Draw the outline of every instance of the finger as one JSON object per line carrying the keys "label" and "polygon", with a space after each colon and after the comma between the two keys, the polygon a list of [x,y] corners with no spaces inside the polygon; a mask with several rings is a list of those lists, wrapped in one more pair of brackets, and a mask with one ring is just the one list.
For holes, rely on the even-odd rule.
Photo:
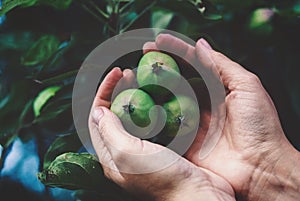
{"label": "finger", "polygon": [[123,76],[119,81],[115,87],[114,91],[113,89],[113,95],[112,93],[111,100],[113,101],[116,96],[121,92],[127,89],[132,88],[137,88],[137,85],[135,75],[133,71],[129,69],[125,69],[123,72]]}
{"label": "finger", "polygon": [[[156,39],[156,44],[158,48],[164,50],[168,52],[172,52],[177,55],[180,56],[188,62],[188,63],[193,64],[194,67],[201,68],[201,64],[200,66],[197,58],[196,60],[196,56],[195,47],[192,46],[180,39],[168,34],[160,34]],[[198,133],[192,145],[186,154],[187,158],[188,157],[193,154],[192,153],[198,150],[205,138],[208,127],[210,123],[210,102],[205,103],[201,100],[201,119]],[[203,96],[203,91],[207,91],[203,89],[199,91],[199,85],[197,89],[198,94],[197,95]],[[206,46],[211,49],[211,48],[207,42]],[[204,94],[208,97],[209,94]]]}
{"label": "finger", "polygon": [[125,69],[123,72],[123,80],[124,80],[122,84],[123,86],[123,90],[126,89],[131,88],[135,85],[136,81],[134,72],[133,71],[129,69]]}
{"label": "finger", "polygon": [[158,49],[155,43],[156,42],[146,42],[143,47],[143,53],[146,54],[147,52],[154,51],[158,51]]}
{"label": "finger", "polygon": [[128,133],[124,128],[119,118],[112,112],[108,108],[104,107],[95,107],[91,112],[91,122],[95,124],[98,127],[99,133],[103,140],[106,145],[111,145],[107,147],[110,151],[114,151],[114,149],[118,150],[121,152],[131,154],[146,154],[151,153],[156,150],[155,146],[151,147],[146,145],[153,144],[147,141],[143,141],[136,137]]}
{"label": "finger", "polygon": [[136,82],[135,75],[133,71],[129,69],[125,69],[123,72],[123,75],[121,79],[120,79],[115,87],[111,100],[113,100],[115,95],[116,95],[120,92],[130,88],[132,88],[134,87]]}
{"label": "finger", "polygon": [[[139,173],[142,171],[152,170],[154,168],[161,166],[162,162],[157,163],[157,157],[152,156],[159,151],[166,149],[159,145],[157,145],[147,141],[143,141],[131,135],[125,131],[119,118],[107,108],[103,107],[95,107],[91,112],[90,127],[94,128],[90,134],[93,145],[96,152],[99,158],[100,162],[107,167],[116,170],[123,172],[130,173]],[[160,157],[166,157],[171,156],[165,160],[169,159],[170,160],[175,157],[173,151],[171,155],[169,152],[165,151],[164,154]],[[109,151],[109,156],[103,152],[105,150]]]}
{"label": "finger", "polygon": [[140,142],[139,139],[132,136],[125,131],[119,118],[111,112],[108,108],[104,107],[94,107],[91,112],[90,127],[95,127],[97,131],[91,132],[91,139],[95,148],[97,154],[101,156],[101,150],[97,149],[103,147],[102,144],[103,142],[111,153],[114,149],[118,149],[124,152],[128,152],[132,145],[138,146]]}
{"label": "finger", "polygon": [[101,136],[106,144],[113,145],[109,148],[113,149],[117,149],[125,153],[139,154],[140,153],[148,153],[154,150],[150,147],[143,147],[144,143],[149,143],[141,140],[139,138],[135,137],[127,132],[124,128],[119,118],[112,112],[108,108],[102,107],[96,107],[92,112],[92,120],[97,126]]}
{"label": "finger", "polygon": [[114,89],[119,81],[123,76],[123,74],[119,67],[115,67],[117,68],[114,68],[110,71],[102,82],[97,92],[94,100],[93,107],[99,106],[103,106],[108,108],[110,107],[112,94],[114,90]]}
{"label": "finger", "polygon": [[200,63],[205,67],[212,71],[214,71],[217,73],[225,87],[229,89],[229,91],[231,91],[235,89],[238,89],[241,85],[243,89],[244,84],[250,83],[254,83],[249,80],[250,79],[255,78],[254,74],[251,73],[237,63],[232,61],[224,55],[218,52],[213,50],[208,43],[208,42],[203,39],[200,39],[196,44],[196,54],[198,58]]}
{"label": "finger", "polygon": [[156,41],[155,42],[158,49],[173,53],[179,56],[184,59],[188,62],[193,64],[193,60],[194,62],[196,58],[195,55],[195,48],[191,45],[178,38],[173,36],[169,34],[161,34],[156,37]]}

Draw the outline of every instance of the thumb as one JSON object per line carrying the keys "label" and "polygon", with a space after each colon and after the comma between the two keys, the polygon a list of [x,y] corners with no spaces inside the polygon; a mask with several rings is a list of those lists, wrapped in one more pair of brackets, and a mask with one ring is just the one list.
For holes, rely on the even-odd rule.
{"label": "thumb", "polygon": [[121,151],[130,152],[136,152],[131,148],[134,143],[136,147],[141,141],[127,132],[124,128],[119,118],[112,112],[108,108],[99,106],[101,107],[96,107],[92,110],[91,115],[91,122],[97,130],[96,132],[91,132],[91,137],[94,147],[97,153],[98,142],[104,143],[109,150],[115,148]]}
{"label": "thumb", "polygon": [[91,112],[89,123],[90,134],[92,143],[100,162],[104,169],[107,174],[113,175],[113,172],[133,172],[129,169],[127,164],[132,164],[132,159],[129,163],[124,161],[125,159],[140,152],[140,145],[139,139],[136,138],[127,133],[123,127],[121,122],[115,114],[105,107],[94,107]]}
{"label": "thumb", "polygon": [[181,157],[168,149],[159,145],[147,141],[141,140],[131,135],[127,132],[124,129],[121,122],[117,116],[108,109],[104,107],[96,107],[91,111],[90,126],[91,131],[90,133],[93,145],[101,163],[110,169],[119,172],[134,174],[148,173],[157,171],[165,168]]}

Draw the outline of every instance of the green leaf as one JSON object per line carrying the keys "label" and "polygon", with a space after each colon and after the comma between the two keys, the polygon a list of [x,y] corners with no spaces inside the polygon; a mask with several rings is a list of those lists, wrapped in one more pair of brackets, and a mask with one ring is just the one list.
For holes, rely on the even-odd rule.
{"label": "green leaf", "polygon": [[7,85],[10,85],[8,89],[9,91],[7,92],[10,92],[3,97],[4,101],[0,101],[1,106],[0,109],[0,117],[4,117],[13,113],[14,112],[20,113],[23,110],[24,106],[27,102],[29,95],[30,87],[29,83],[25,80],[14,80],[12,83],[8,82]]}
{"label": "green leaf", "polygon": [[272,18],[274,14],[274,11],[272,9],[266,8],[258,8],[260,9],[256,9],[252,14],[250,18],[250,23],[249,25],[251,29],[253,29],[261,26],[269,22]]}
{"label": "green leaf", "polygon": [[155,28],[159,28],[163,29],[167,28],[174,16],[174,13],[170,11],[166,10],[158,10],[154,12],[151,17],[151,27]]}
{"label": "green leaf", "polygon": [[41,182],[48,186],[65,188],[68,189],[94,189],[94,190],[110,186],[110,182],[105,178],[101,165],[95,156],[88,153],[72,153],[68,152],[70,153],[65,153],[56,157],[54,161],[50,164],[48,168],[43,170],[42,172],[38,173],[38,177]]}
{"label": "green leaf", "polygon": [[[166,9],[166,8],[174,13],[174,17],[176,17],[176,23],[172,23],[172,26],[176,26],[175,30],[179,31],[181,33],[182,30],[179,30],[177,27],[182,25],[178,25],[178,20],[183,21],[184,26],[188,27],[188,28],[185,29],[190,29],[189,27],[192,26],[197,25],[197,27],[201,27],[204,23],[205,21],[203,17],[203,13],[199,10],[199,7],[189,1],[183,0],[185,1],[179,1],[179,0],[175,2],[174,0],[166,0],[162,1],[157,1],[157,3],[156,7],[159,9]],[[189,23],[186,22],[188,21]]]}
{"label": "green leaf", "polygon": [[204,16],[205,19],[212,20],[219,20],[223,19],[223,16],[219,14],[209,13],[204,12],[203,16]]}
{"label": "green leaf", "polygon": [[36,4],[37,0],[3,0],[2,2],[2,6],[0,12],[0,16],[1,16],[12,10],[14,8],[20,6],[27,7],[32,6]]}
{"label": "green leaf", "polygon": [[69,49],[71,45],[70,44],[72,43],[68,42],[64,42],[62,48],[60,44],[60,46],[57,51],[53,52],[53,54],[48,58],[46,62],[45,61],[39,70],[38,73],[38,77],[44,77],[50,73],[48,72],[52,72],[58,69],[59,69],[60,65],[63,61],[64,57],[63,57],[64,55]]}
{"label": "green leaf", "polygon": [[[45,122],[51,120],[54,124],[54,122],[59,122],[60,120],[59,119],[63,120],[65,122],[64,125],[67,125],[67,122],[72,118],[71,105],[72,107],[71,101],[72,103],[72,94],[73,84],[69,84],[64,86],[63,86],[56,92],[54,96],[50,97],[51,100],[47,101],[42,107],[38,116],[35,116],[34,123],[40,123]],[[57,126],[61,124],[57,123]]]}
{"label": "green leaf", "polygon": [[72,1],[73,0],[3,0],[2,5],[0,12],[0,16],[4,15],[5,14],[13,9],[18,6],[27,7],[34,6],[38,4],[47,5],[51,6],[57,9],[66,9],[71,5]]}
{"label": "green leaf", "polygon": [[65,9],[69,8],[70,4],[71,6],[72,0],[39,0],[39,4],[42,4],[51,6],[57,9]]}
{"label": "green leaf", "polygon": [[[144,5],[144,7],[140,12],[133,16],[135,17],[129,22],[126,25],[124,24],[120,31],[121,33],[128,30],[131,26],[151,9],[153,8],[156,3],[156,1],[147,1],[147,5]],[[135,1],[138,3],[146,3],[143,1]]]}
{"label": "green leaf", "polygon": [[[28,101],[25,105],[23,110],[19,116],[19,122],[21,125],[24,124],[32,123],[33,117],[34,119],[33,115],[34,117],[33,110],[33,101],[32,99]],[[29,121],[27,120],[30,119]]]}
{"label": "green leaf", "polygon": [[54,141],[50,146],[47,151],[44,158],[44,162],[43,165],[44,169],[47,169],[50,165],[51,163],[57,156],[66,152],[77,152],[82,146],[82,144],[76,133],[70,133],[72,134],[68,134],[57,137]]}
{"label": "green leaf", "polygon": [[1,109],[8,103],[10,99],[10,95],[8,95],[6,96],[0,100],[0,109]]}
{"label": "green leaf", "polygon": [[273,9],[265,8],[259,8],[254,11],[250,17],[249,25],[248,26],[252,32],[262,35],[266,35],[270,34],[273,30],[273,27],[271,23],[270,23],[275,13]]}
{"label": "green leaf", "polygon": [[42,80],[37,80],[37,82],[44,84],[54,84],[63,83],[65,81],[76,79],[75,78],[78,72],[78,70],[73,70],[62,74]]}
{"label": "green leaf", "polygon": [[42,108],[41,113],[34,121],[34,123],[39,123],[47,121],[53,119],[58,118],[58,116],[64,114],[64,112],[68,112],[68,110],[70,110],[72,105],[71,100],[59,100],[57,101],[56,101],[49,103]]}
{"label": "green leaf", "polygon": [[52,86],[45,89],[41,92],[38,95],[35,99],[33,105],[33,107],[34,113],[36,117],[39,116],[42,108],[49,99],[54,96],[57,91],[62,87],[58,86]]}
{"label": "green leaf", "polygon": [[[71,102],[72,96],[72,92],[74,85],[73,87],[73,83],[70,83],[70,84],[63,86],[62,87],[55,95],[51,100],[51,102],[62,101],[66,100],[67,102]],[[46,105],[45,107],[47,107]]]}
{"label": "green leaf", "polygon": [[44,36],[43,36],[34,43],[31,47],[21,59],[21,63],[26,66],[33,66],[44,63],[45,62],[58,50],[59,46],[59,41],[55,36],[51,35],[46,35]]}
{"label": "green leaf", "polygon": [[1,121],[2,124],[5,123],[4,125],[1,125],[0,130],[0,145],[2,145],[4,147],[8,147],[9,145],[13,140],[16,136],[17,126],[13,123],[15,122],[8,121],[10,122],[5,121]]}
{"label": "green leaf", "polygon": [[1,124],[0,129],[0,144],[5,147],[9,145],[22,127],[23,127],[24,122],[23,122],[30,109],[32,105],[32,100],[28,96],[30,90],[28,82],[25,80],[20,80],[8,84],[12,85],[7,89],[9,93],[4,96],[2,101],[0,101],[1,106],[0,109],[0,120]]}
{"label": "green leaf", "polygon": [[298,1],[293,7],[293,11],[296,13],[300,14],[300,1]]}
{"label": "green leaf", "polygon": [[0,120],[1,124],[0,129],[0,144],[4,147],[8,147],[10,144],[19,133],[20,129],[26,126],[26,122],[24,122],[26,116],[29,112],[32,105],[32,100],[30,100],[24,105],[22,110],[18,111],[10,111],[10,113],[4,116],[0,116]]}

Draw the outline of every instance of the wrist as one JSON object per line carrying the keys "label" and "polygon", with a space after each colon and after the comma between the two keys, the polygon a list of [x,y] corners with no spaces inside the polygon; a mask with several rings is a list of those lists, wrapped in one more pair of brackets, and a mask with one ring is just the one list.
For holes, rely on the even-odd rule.
{"label": "wrist", "polygon": [[187,189],[183,191],[180,191],[176,192],[171,196],[165,199],[158,199],[155,201],[179,201],[186,200],[201,201],[205,200],[216,201],[235,201],[235,197],[223,191],[218,190],[220,189],[216,189],[213,187],[204,187],[200,189],[194,188]]}
{"label": "wrist", "polygon": [[192,168],[188,173],[186,172],[185,174],[186,176],[178,181],[178,179],[174,184],[170,184],[165,192],[161,192],[157,195],[155,197],[155,201],[174,201],[189,200],[193,200],[197,201],[198,200],[196,194],[203,188],[202,185],[205,186],[203,183],[209,178],[204,175],[200,174],[199,176],[197,173],[197,169],[199,168]]}
{"label": "wrist", "polygon": [[279,200],[294,201],[298,201],[300,196],[300,153],[295,149],[288,143],[283,144],[279,149],[279,147],[263,159],[259,166],[254,171],[247,196],[248,200]]}
{"label": "wrist", "polygon": [[[154,200],[159,201],[179,201],[186,200],[201,201],[205,200],[216,201],[235,201],[234,191],[233,190],[229,183],[228,183],[222,178],[216,175],[209,175],[212,173],[205,174],[201,169],[200,174],[196,170],[188,179],[184,180],[171,191],[163,196]],[[199,168],[196,169],[199,170]]]}

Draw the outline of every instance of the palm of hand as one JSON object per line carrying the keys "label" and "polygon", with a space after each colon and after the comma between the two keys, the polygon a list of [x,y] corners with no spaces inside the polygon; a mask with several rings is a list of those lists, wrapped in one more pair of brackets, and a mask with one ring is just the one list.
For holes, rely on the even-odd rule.
{"label": "palm of hand", "polygon": [[[126,82],[131,84],[131,79],[119,70],[114,68],[107,76],[100,86],[94,101],[89,122],[91,137],[99,159],[102,164],[106,176],[127,190],[141,193],[150,194],[155,197],[162,197],[167,195],[161,195],[161,193],[174,193],[177,191],[183,191],[192,189],[205,184],[205,191],[209,188],[208,192],[213,192],[211,195],[224,198],[223,200],[234,200],[234,194],[233,190],[226,180],[207,170],[198,167],[170,150],[161,156],[161,160],[157,159],[145,162],[143,159],[140,163],[135,157],[131,161],[130,152],[134,155],[140,155],[165,150],[167,149],[159,145],[144,141],[129,135],[123,128],[119,119],[108,110],[110,106],[110,100],[113,90],[122,77],[124,78],[120,86],[126,86]],[[155,168],[161,165],[162,161],[170,159],[176,159],[166,168],[161,169],[146,174],[142,172],[145,168]],[[104,106],[104,118],[97,122],[98,116],[94,109],[100,106]],[[105,132],[109,129],[109,133]],[[118,146],[118,150],[114,149]]]}
{"label": "palm of hand", "polygon": [[[202,160],[199,159],[199,144],[195,143],[186,155],[189,160],[202,167],[206,168],[227,179],[238,193],[250,187],[248,185],[254,172],[266,155],[269,155],[272,150],[276,149],[275,144],[279,146],[284,137],[275,108],[269,96],[262,86],[258,78],[227,58],[218,54],[213,57],[214,61],[214,65],[228,65],[227,68],[231,66],[235,65],[239,68],[236,73],[240,76],[235,78],[226,85],[228,92],[225,99],[226,115],[221,137],[216,146],[209,155],[209,156]],[[209,122],[205,119],[209,119],[211,115],[209,111],[205,111],[203,115],[206,122],[202,123],[197,136],[205,136]],[[222,75],[224,80],[229,80],[226,75]],[[226,59],[228,61],[221,61]]]}

